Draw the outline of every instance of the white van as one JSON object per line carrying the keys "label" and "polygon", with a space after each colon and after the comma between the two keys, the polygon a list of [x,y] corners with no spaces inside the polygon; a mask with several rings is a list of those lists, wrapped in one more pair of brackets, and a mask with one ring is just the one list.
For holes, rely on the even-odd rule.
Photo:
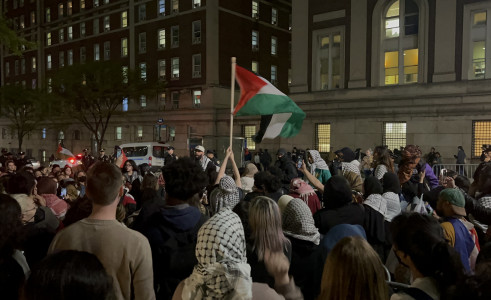
{"label": "white van", "polygon": [[131,143],[119,145],[125,154],[128,160],[134,160],[137,165],[145,164],[145,163],[152,167],[152,169],[164,167],[164,156],[167,150],[170,145],[164,143],[156,142],[138,142],[134,143]]}

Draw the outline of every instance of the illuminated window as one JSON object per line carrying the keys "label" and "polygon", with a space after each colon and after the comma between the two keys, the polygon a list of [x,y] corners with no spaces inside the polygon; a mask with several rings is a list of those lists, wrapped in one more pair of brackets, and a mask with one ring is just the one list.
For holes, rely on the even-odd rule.
{"label": "illuminated window", "polygon": [[158,102],[159,110],[165,110],[166,102],[166,93],[164,92],[160,92],[158,95]]}
{"label": "illuminated window", "polygon": [[99,61],[100,59],[100,49],[99,44],[94,44],[94,61]]}
{"label": "illuminated window", "polygon": [[68,27],[67,38],[68,40],[72,40],[73,38],[73,27],[71,26]]}
{"label": "illuminated window", "polygon": [[158,32],[158,48],[161,49],[165,49],[166,45],[166,34],[165,29],[160,29]]}
{"label": "illuminated window", "polygon": [[419,10],[418,6],[414,0],[399,0],[393,2],[389,5],[385,14],[384,24],[385,32],[385,38],[383,42],[384,52],[384,85],[390,85],[418,83],[419,64],[418,51],[418,42]]}
{"label": "illuminated window", "polygon": [[322,153],[326,153],[331,151],[330,150],[331,127],[330,123],[318,123],[317,125],[316,123],[315,138],[316,136],[315,145],[315,149]]}
{"label": "illuminated window", "polygon": [[196,8],[200,7],[201,5],[201,0],[193,0],[193,7]]}
{"label": "illuminated window", "polygon": [[50,46],[52,42],[51,37],[51,32],[48,32],[46,35],[46,42],[47,46]]}
{"label": "illuminated window", "polygon": [[122,127],[116,127],[115,134],[115,139],[117,140],[121,140],[122,138]]}
{"label": "illuminated window", "polygon": [[128,71],[128,66],[122,66],[122,82],[125,84],[129,83],[128,82],[128,75],[129,69]]}
{"label": "illuminated window", "polygon": [[80,0],[80,8],[81,10],[85,9],[85,0]]}
{"label": "illuminated window", "polygon": [[171,61],[172,75],[172,79],[179,79],[180,75],[179,63],[179,59],[177,56],[176,58],[172,58]]}
{"label": "illuminated window", "polygon": [[42,139],[46,139],[46,135],[47,131],[45,127],[44,129],[43,127],[41,135]]}
{"label": "illuminated window", "polygon": [[254,150],[256,149],[256,145],[253,139],[253,136],[256,135],[257,131],[256,130],[256,126],[252,125],[244,125],[243,128],[244,136],[246,140],[246,147],[250,150]]}
{"label": "illuminated window", "polygon": [[144,81],[146,81],[147,77],[147,67],[145,62],[141,62],[139,65],[140,74],[140,78]]}
{"label": "illuminated window", "polygon": [[480,157],[482,150],[482,146],[491,144],[491,121],[473,121],[472,142],[472,158],[476,158]]}
{"label": "illuminated window", "polygon": [[36,72],[37,66],[36,61],[36,57],[32,57],[31,60],[31,72],[34,72],[32,73]]}
{"label": "illuminated window", "polygon": [[271,37],[271,55],[277,55],[277,38],[275,37]]}
{"label": "illuminated window", "polygon": [[46,62],[48,71],[49,69],[50,71],[52,67],[51,54],[48,54],[47,57]]}
{"label": "illuminated window", "polygon": [[128,56],[128,39],[126,38],[122,38],[121,41],[121,56],[124,57]]}
{"label": "illuminated window", "polygon": [[106,32],[110,31],[110,18],[109,16],[105,16],[103,20],[104,20],[104,31]]}
{"label": "illuminated window", "polygon": [[137,126],[137,137],[142,138],[143,136],[143,126]]}
{"label": "illuminated window", "polygon": [[399,149],[406,146],[406,122],[383,122],[383,145],[388,147],[389,150]]}
{"label": "illuminated window", "polygon": [[252,1],[252,15],[250,15],[254,18],[258,18],[259,16],[259,14],[258,1]]}
{"label": "illuminated window", "polygon": [[159,15],[165,15],[165,0],[159,0],[158,3],[158,7]]}
{"label": "illuminated window", "polygon": [[172,9],[172,13],[178,13],[179,11],[179,0],[171,0]]}
{"label": "illuminated window", "polygon": [[34,11],[30,12],[30,14],[31,26],[36,24],[36,13],[37,12]]}
{"label": "illuminated window", "polygon": [[123,98],[122,105],[122,110],[123,112],[127,112],[128,110],[128,98]]}
{"label": "illuminated window", "polygon": [[252,61],[251,66],[251,70],[256,73],[258,73],[258,62],[256,61]]}
{"label": "illuminated window", "polygon": [[73,6],[72,1],[68,1],[67,4],[67,14],[68,16],[72,15]]}
{"label": "illuminated window", "polygon": [[193,90],[193,107],[196,108],[200,108],[201,102],[201,90]]}
{"label": "illuminated window", "polygon": [[64,16],[64,8],[63,4],[59,4],[58,7],[58,18],[60,18]]}
{"label": "illuminated window", "polygon": [[277,83],[277,66],[273,65],[271,67],[271,83],[274,85],[278,84]]}
{"label": "illuminated window", "polygon": [[45,19],[48,24],[51,20],[50,8],[46,8],[45,15]]}
{"label": "illuminated window", "polygon": [[121,14],[121,27],[124,28],[128,26],[128,13],[127,11],[123,11]]}
{"label": "illuminated window", "polygon": [[258,50],[259,38],[259,32],[257,31],[252,31],[252,49],[254,50]]}

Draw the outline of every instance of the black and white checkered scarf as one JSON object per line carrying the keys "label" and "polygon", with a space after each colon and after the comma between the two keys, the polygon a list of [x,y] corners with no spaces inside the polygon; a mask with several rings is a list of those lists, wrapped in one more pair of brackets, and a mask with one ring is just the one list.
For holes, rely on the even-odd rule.
{"label": "black and white checkered scarf", "polygon": [[229,176],[224,176],[220,181],[216,192],[211,194],[210,201],[211,206],[212,214],[218,213],[221,209],[226,208],[233,209],[240,201],[240,195],[239,190],[234,180]]}
{"label": "black and white checkered scarf", "polygon": [[288,203],[286,207],[282,213],[282,225],[284,234],[291,237],[302,240],[309,241],[319,246],[320,240],[320,234],[318,230],[315,226],[311,211],[305,202],[298,198],[294,198]]}
{"label": "black and white checkered scarf", "polygon": [[252,299],[252,280],[250,274],[250,267],[247,263],[246,252],[246,245],[243,227],[240,218],[233,212],[229,209],[222,209],[205,223],[200,229],[198,233],[198,239],[195,252],[198,263],[195,267],[191,276],[185,280],[182,295],[182,300],[195,299]]}

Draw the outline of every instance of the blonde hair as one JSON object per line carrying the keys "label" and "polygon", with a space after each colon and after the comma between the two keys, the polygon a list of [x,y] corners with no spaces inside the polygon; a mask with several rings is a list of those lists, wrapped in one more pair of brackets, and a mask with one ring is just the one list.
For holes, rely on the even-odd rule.
{"label": "blonde hair", "polygon": [[367,241],[360,237],[346,237],[339,241],[327,257],[324,267],[321,285],[321,291],[318,299],[322,299],[379,300],[384,300],[388,299],[388,289],[385,278],[385,271],[382,263],[378,255],[368,243]]}
{"label": "blonde hair", "polygon": [[272,252],[283,252],[285,246],[291,242],[284,236],[282,228],[281,215],[278,206],[274,200],[264,196],[258,196],[251,201],[249,212],[249,224],[251,231],[251,239],[253,239],[253,247],[258,257],[259,261],[263,261],[265,250],[268,249]]}

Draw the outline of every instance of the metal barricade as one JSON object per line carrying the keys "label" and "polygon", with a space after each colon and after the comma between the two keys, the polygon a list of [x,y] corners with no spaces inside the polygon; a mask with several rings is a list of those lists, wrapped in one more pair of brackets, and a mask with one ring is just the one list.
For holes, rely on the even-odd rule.
{"label": "metal barricade", "polygon": [[432,166],[434,172],[436,176],[440,176],[440,173],[443,169],[452,170],[456,172],[461,175],[463,175],[469,178],[470,180],[473,176],[475,171],[479,165],[480,164],[437,164]]}

